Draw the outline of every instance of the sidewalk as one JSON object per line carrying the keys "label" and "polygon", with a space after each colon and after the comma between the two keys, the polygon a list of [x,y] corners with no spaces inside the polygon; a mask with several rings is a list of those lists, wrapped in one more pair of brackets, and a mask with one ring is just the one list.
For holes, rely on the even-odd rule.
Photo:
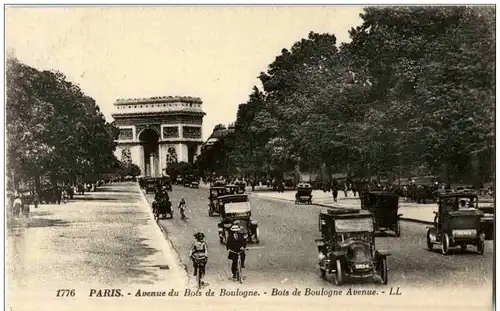
{"label": "sidewalk", "polygon": [[[411,202],[400,202],[398,213],[402,214],[401,219],[428,224],[432,224],[435,216],[433,212],[437,210],[437,206],[435,203],[427,204],[419,204]],[[331,192],[324,192],[321,190],[314,190],[312,194],[313,198],[312,199],[314,205],[337,208],[348,208],[361,209],[361,203],[358,197],[354,197],[352,192],[348,192],[348,197],[345,197],[344,191],[339,191],[337,201],[335,204],[333,201],[333,197]],[[261,191],[257,191],[253,192],[250,192],[251,195],[259,197],[295,202],[295,191],[287,191],[280,193],[271,191],[267,192]],[[479,203],[479,206],[490,206],[494,203]]]}
{"label": "sidewalk", "polygon": [[154,284],[154,288],[184,288],[187,283],[187,275],[153,219],[150,208],[136,183],[124,183],[101,187],[98,192],[91,192],[81,196],[77,196],[67,204],[55,205],[40,205],[38,209],[32,208],[30,218],[9,220],[6,230],[7,234],[6,245],[7,295],[9,304],[13,310],[24,309],[27,300],[49,307],[51,299],[59,299],[57,303],[62,304],[61,298],[53,298],[58,289],[75,289],[78,294],[75,299],[89,297],[89,290],[93,288],[122,288],[122,295],[127,289],[148,288]]}

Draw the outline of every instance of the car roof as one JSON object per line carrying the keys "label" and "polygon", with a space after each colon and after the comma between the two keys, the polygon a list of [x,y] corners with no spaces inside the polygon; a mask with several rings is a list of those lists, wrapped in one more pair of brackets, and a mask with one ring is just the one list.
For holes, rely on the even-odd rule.
{"label": "car roof", "polygon": [[248,198],[248,195],[246,194],[234,194],[232,195],[226,195],[218,197],[218,199],[223,200],[239,199]]}
{"label": "car roof", "polygon": [[219,190],[224,189],[225,191],[226,187],[224,186],[214,186],[209,188],[211,189],[209,190]]}
{"label": "car roof", "polygon": [[321,214],[327,216],[334,218],[346,218],[365,217],[372,217],[371,213],[368,212],[363,210],[351,208],[347,208],[337,209],[329,208],[329,209],[321,211]]}

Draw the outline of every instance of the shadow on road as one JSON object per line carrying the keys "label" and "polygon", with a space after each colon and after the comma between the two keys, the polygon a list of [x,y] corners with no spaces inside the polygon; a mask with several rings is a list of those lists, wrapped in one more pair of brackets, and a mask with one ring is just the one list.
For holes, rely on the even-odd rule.
{"label": "shadow on road", "polygon": [[31,228],[52,227],[64,227],[69,226],[69,222],[58,219],[36,218],[20,218],[18,219],[9,219],[7,222],[7,228]]}

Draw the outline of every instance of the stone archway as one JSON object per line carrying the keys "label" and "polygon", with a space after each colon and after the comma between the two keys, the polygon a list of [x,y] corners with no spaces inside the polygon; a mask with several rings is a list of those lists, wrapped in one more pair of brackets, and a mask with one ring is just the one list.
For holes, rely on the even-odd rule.
{"label": "stone archway", "polygon": [[157,176],[160,174],[159,165],[159,136],[157,132],[153,129],[147,128],[140,132],[138,137],[142,147],[143,151],[143,157],[144,161],[143,165],[144,169],[143,176]]}

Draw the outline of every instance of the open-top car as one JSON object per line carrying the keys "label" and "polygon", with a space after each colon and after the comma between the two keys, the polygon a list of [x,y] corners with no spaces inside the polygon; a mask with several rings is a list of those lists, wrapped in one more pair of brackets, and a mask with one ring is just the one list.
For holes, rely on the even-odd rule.
{"label": "open-top car", "polygon": [[295,204],[302,203],[312,204],[312,193],[313,187],[308,183],[299,183],[297,186],[297,192],[295,196]]}
{"label": "open-top car", "polygon": [[225,244],[230,233],[230,227],[236,222],[241,229],[240,233],[243,234],[249,243],[256,242],[254,243],[259,243],[259,230],[257,221],[251,220],[251,206],[247,194],[236,194],[234,195],[227,195],[218,197],[221,221],[218,225],[219,238],[221,243]]}
{"label": "open-top car", "polygon": [[477,253],[482,255],[484,251],[485,234],[482,230],[481,225],[481,217],[485,215],[482,211],[478,210],[478,196],[474,193],[461,193],[454,192],[450,193],[442,194],[438,197],[438,210],[435,214],[434,223],[432,226],[428,226],[427,237],[427,246],[429,250],[433,250],[434,244],[440,245],[442,254],[447,255],[451,247],[460,246],[463,252],[466,250],[468,245],[474,245],[477,249]]}
{"label": "open-top car", "polygon": [[384,191],[369,191],[362,194],[361,203],[361,208],[370,212],[374,218],[374,231],[381,231],[392,230],[398,238],[401,234],[400,221],[402,214],[398,214],[399,202],[399,196],[395,193]]}
{"label": "open-top car", "polygon": [[371,278],[379,281],[383,284],[387,284],[388,280],[387,256],[391,254],[383,250],[376,250],[375,246],[374,225],[372,215],[366,211],[354,209],[345,209],[339,210],[329,209],[320,213],[319,218],[319,230],[321,234],[321,239],[316,240],[319,253],[319,266],[322,279],[329,280],[332,275],[336,285],[342,285],[344,277],[357,278]]}
{"label": "open-top car", "polygon": [[223,187],[217,186],[215,187],[210,187],[209,192],[209,204],[208,213],[210,217],[214,216],[214,214],[220,214],[218,197],[223,196],[228,194],[227,191],[226,187]]}

